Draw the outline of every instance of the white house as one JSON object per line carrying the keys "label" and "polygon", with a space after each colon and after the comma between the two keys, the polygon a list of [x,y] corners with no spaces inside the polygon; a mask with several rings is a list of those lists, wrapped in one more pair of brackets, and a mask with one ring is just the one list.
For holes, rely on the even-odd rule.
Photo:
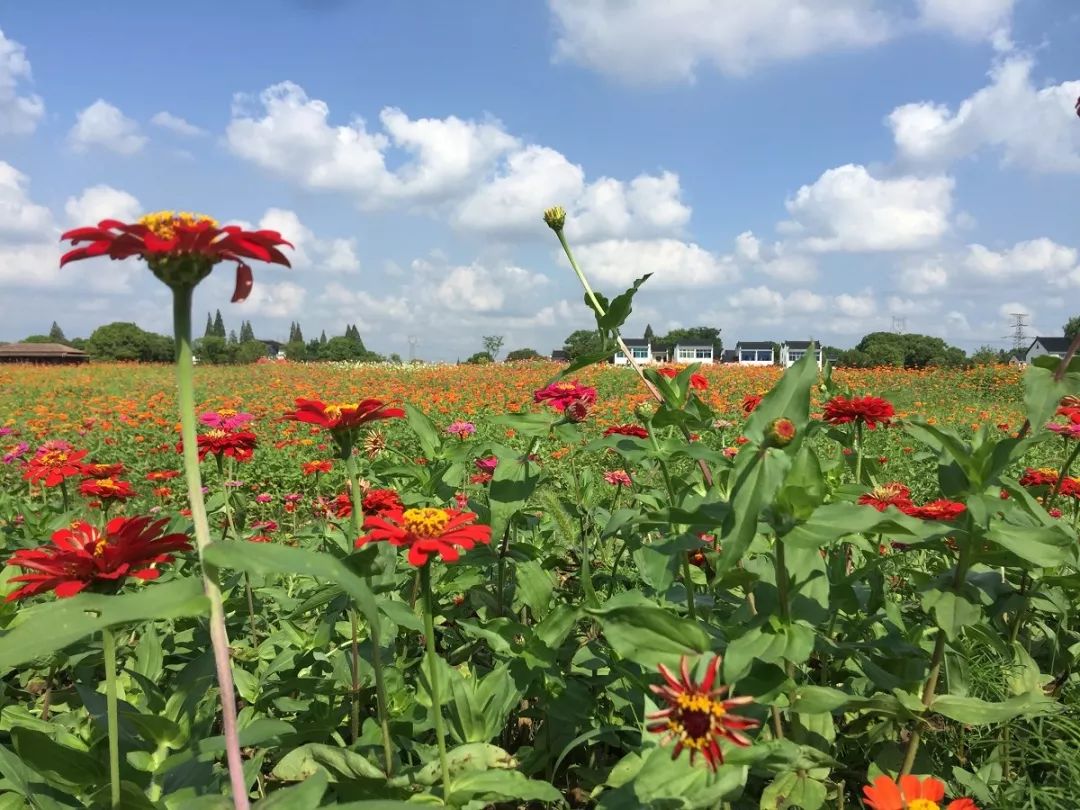
{"label": "white house", "polygon": [[1024,363],[1029,364],[1037,357],[1049,355],[1062,359],[1068,351],[1070,340],[1066,337],[1036,337],[1024,354]]}
{"label": "white house", "polygon": [[679,342],[674,345],[672,361],[681,364],[689,364],[693,363],[710,364],[715,363],[714,352],[714,347],[712,343],[698,342]]}
{"label": "white house", "polygon": [[[625,338],[623,340],[635,361],[640,365],[650,364],[652,361],[652,350],[651,341],[645,339]],[[621,351],[617,351],[613,358],[614,365],[629,365],[629,360]]]}
{"label": "white house", "polygon": [[762,341],[741,341],[736,343],[735,350],[738,363],[744,365],[764,366],[773,365],[775,360],[772,342]]}
{"label": "white house", "polygon": [[[811,345],[811,341],[783,341],[780,345],[779,357],[781,366],[785,368],[789,368],[804,357]],[[820,345],[816,345],[817,364],[820,370],[823,364],[823,354]]]}

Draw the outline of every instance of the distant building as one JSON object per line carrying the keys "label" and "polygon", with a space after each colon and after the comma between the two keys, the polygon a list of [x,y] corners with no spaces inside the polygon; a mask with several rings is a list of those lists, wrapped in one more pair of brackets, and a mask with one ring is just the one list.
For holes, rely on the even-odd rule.
{"label": "distant building", "polygon": [[678,342],[674,347],[674,361],[681,364],[689,364],[693,363],[710,364],[714,363],[714,345],[710,342]]}
{"label": "distant building", "polygon": [[59,364],[81,364],[89,361],[89,355],[84,351],[58,343],[11,343],[9,344],[0,344],[0,363]]}
{"label": "distant building", "polygon": [[[789,368],[804,357],[811,345],[811,341],[785,341],[780,344],[779,358],[781,367]],[[823,354],[821,346],[817,344],[816,351],[817,364],[820,370],[823,364]]]}
{"label": "distant building", "polygon": [[738,351],[735,349],[724,349],[722,353],[722,363],[738,363]]}
{"label": "distant building", "polygon": [[286,355],[284,351],[285,343],[274,340],[255,339],[266,346],[267,353],[267,357],[273,359],[285,359]]}
{"label": "distant building", "polygon": [[1024,354],[1024,362],[1030,364],[1035,358],[1048,355],[1059,358],[1063,358],[1067,352],[1071,341],[1066,337],[1036,337]]}
{"label": "distant building", "polygon": [[[649,364],[653,362],[652,353],[651,341],[643,338],[639,339],[633,338],[624,338],[623,341],[630,354],[639,365]],[[625,354],[620,350],[615,353],[613,357],[613,363],[616,365],[629,365],[629,360]]]}
{"label": "distant building", "polygon": [[564,350],[553,350],[550,357],[551,361],[567,363],[570,362],[570,355]]}
{"label": "distant building", "polygon": [[744,365],[762,366],[773,365],[775,361],[773,343],[765,341],[741,341],[736,343],[735,350],[737,354],[737,363]]}

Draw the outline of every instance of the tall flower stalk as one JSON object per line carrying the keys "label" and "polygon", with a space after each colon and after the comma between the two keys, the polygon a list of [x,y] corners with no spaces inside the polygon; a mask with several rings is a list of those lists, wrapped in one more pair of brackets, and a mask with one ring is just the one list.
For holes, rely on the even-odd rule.
{"label": "tall flower stalk", "polygon": [[440,770],[443,783],[444,796],[449,794],[450,779],[445,736],[444,720],[442,714],[442,702],[441,689],[438,671],[438,655],[435,642],[433,597],[431,579],[430,562],[420,567],[421,588],[423,592],[423,605],[426,651],[436,738],[440,763]]}
{"label": "tall flower stalk", "polygon": [[110,801],[113,808],[120,808],[121,794],[119,768],[119,740],[116,653],[115,637],[108,627],[102,630],[104,666],[105,670],[107,728],[109,753],[110,791]]}
{"label": "tall flower stalk", "polygon": [[178,397],[186,483],[205,594],[210,606],[209,630],[220,694],[223,731],[234,808],[244,810],[250,806],[236,724],[236,700],[222,596],[216,569],[206,561],[205,552],[211,541],[202,488],[195,422],[191,313],[194,288],[222,261],[236,262],[236,279],[232,302],[244,301],[253,286],[253,275],[246,258],[289,266],[288,260],[278,248],[282,245],[292,246],[274,230],[246,231],[237,226],[221,227],[210,217],[184,212],[163,211],[145,216],[133,224],[104,219],[95,226],[77,228],[62,234],[61,239],[75,246],[61,257],[61,266],[71,262],[103,256],[116,260],[138,257],[146,261],[152,273],[172,290]]}

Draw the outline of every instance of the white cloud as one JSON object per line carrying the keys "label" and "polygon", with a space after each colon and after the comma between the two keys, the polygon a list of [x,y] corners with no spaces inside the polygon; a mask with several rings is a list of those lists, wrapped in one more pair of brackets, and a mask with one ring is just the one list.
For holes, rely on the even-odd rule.
{"label": "white cloud", "polygon": [[571,238],[593,240],[632,235],[638,236],[677,235],[689,219],[691,211],[681,200],[680,180],[674,173],[643,174],[628,181],[604,177],[588,182],[583,169],[552,148],[526,143],[506,132],[497,120],[471,121],[455,117],[411,119],[398,108],[386,108],[379,115],[382,132],[370,132],[359,117],[347,125],[330,125],[330,107],[319,99],[310,99],[302,88],[288,81],[265,90],[254,104],[248,98],[239,98],[226,134],[233,153],[310,189],[350,194],[362,208],[421,208],[449,218],[456,227],[500,239],[543,238],[542,209],[561,203],[570,214],[566,231]]}
{"label": "white cloud", "polygon": [[793,219],[781,224],[780,229],[798,237],[801,247],[813,251],[890,251],[918,249],[932,246],[948,231],[954,181],[946,176],[918,177],[908,176],[886,179],[874,178],[864,166],[849,164],[828,170],[813,184],[802,186],[786,206]]}
{"label": "white cloud", "polygon": [[628,287],[637,278],[647,273],[654,274],[646,283],[646,289],[697,288],[729,283],[738,277],[738,269],[730,257],[718,257],[696,244],[673,239],[623,240],[607,240],[582,246],[576,250],[578,260],[589,277],[596,282],[617,287]]}
{"label": "white cloud", "polygon": [[155,114],[150,120],[152,124],[182,136],[189,137],[200,136],[206,134],[205,130],[188,122],[183,118],[172,114],[166,111],[162,111]]}
{"label": "white cloud", "polygon": [[292,281],[268,282],[257,278],[248,298],[243,302],[236,305],[237,311],[244,317],[261,316],[269,318],[279,318],[294,317],[302,312],[307,290]]}
{"label": "white cloud", "polygon": [[48,208],[32,203],[27,194],[28,178],[8,163],[0,161],[0,239],[24,241],[52,237],[55,231],[52,215]]}
{"label": "white cloud", "polygon": [[292,266],[298,269],[312,268],[337,273],[353,273],[359,271],[360,263],[355,253],[356,244],[354,239],[339,238],[325,239],[318,238],[300,219],[296,213],[287,209],[269,208],[258,223],[258,228],[277,231],[294,246],[292,250],[285,249]]}
{"label": "white cloud", "polygon": [[866,292],[855,295],[846,293],[835,296],[833,302],[838,311],[845,316],[856,319],[865,319],[874,315],[877,311],[877,302],[871,293]]}
{"label": "white cloud", "polygon": [[138,124],[126,116],[116,107],[101,98],[78,113],[76,123],[68,135],[73,149],[80,152],[93,148],[100,148],[126,155],[134,154],[142,149],[148,139],[140,133]]}
{"label": "white cloud", "polygon": [[1007,281],[1029,275],[1037,275],[1051,285],[1064,283],[1067,276],[1078,268],[1078,253],[1076,249],[1061,245],[1046,237],[1017,243],[1012,247],[1002,251],[994,251],[980,244],[969,245],[964,261],[965,268],[975,275],[985,279]]}
{"label": "white cloud", "polygon": [[981,40],[1003,35],[1007,33],[1016,0],[916,0],[921,21],[930,27],[940,29],[964,39]]}
{"label": "white cloud", "polygon": [[925,295],[945,287],[948,282],[948,273],[941,257],[928,257],[902,268],[899,277],[900,286],[904,292],[916,295]]}
{"label": "white cloud", "polygon": [[726,75],[744,75],[757,66],[844,48],[866,47],[882,41],[892,33],[893,23],[875,0],[666,0],[548,0],[557,25],[556,58],[561,61],[575,62],[625,81],[649,84],[671,81],[692,81],[700,65],[710,65]]}
{"label": "white cloud", "polygon": [[144,210],[138,200],[130,193],[102,184],[85,189],[78,197],[69,197],[65,204],[65,212],[71,225],[77,226],[94,225],[105,219],[115,219],[127,222],[137,219]]}
{"label": "white cloud", "polygon": [[33,133],[44,112],[44,103],[40,96],[34,94],[26,95],[19,95],[19,84],[31,79],[31,65],[25,54],[25,48],[19,43],[6,37],[0,29],[0,135],[21,135]]}
{"label": "white cloud", "polygon": [[928,102],[907,104],[894,109],[888,119],[901,159],[916,164],[941,166],[989,148],[999,151],[1005,163],[1040,172],[1080,172],[1080,131],[1073,108],[1080,93],[1080,81],[1074,80],[1037,89],[1032,80],[1033,60],[1018,56],[1004,60],[990,71],[990,83],[962,102],[954,113],[945,105]]}

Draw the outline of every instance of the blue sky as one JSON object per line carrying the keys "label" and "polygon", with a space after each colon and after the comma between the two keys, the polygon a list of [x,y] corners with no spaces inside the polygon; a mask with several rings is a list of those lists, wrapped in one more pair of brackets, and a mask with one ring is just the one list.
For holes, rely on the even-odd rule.
{"label": "blue sky", "polygon": [[248,303],[229,305],[230,273],[222,268],[197,291],[197,314],[220,307],[230,328],[249,318],[259,336],[282,338],[296,319],[310,336],[355,322],[372,350],[408,354],[408,335],[420,336],[419,356],[446,361],[472,354],[485,334],[504,334],[507,349],[528,346],[547,352],[589,321],[576,282],[539,214],[552,203],[569,209],[571,242],[595,285],[611,293],[651,270],[626,334],[700,324],[720,327],[725,341],[811,337],[843,347],[902,318],[908,330],[936,334],[969,350],[985,343],[1005,347],[1009,312],[1028,312],[1031,332],[1058,334],[1080,285],[1076,204],[1080,187],[1080,123],[1071,108],[1080,92],[1080,9],[1068,0],[585,0],[406,4],[332,0],[270,0],[257,4],[192,2],[177,6],[115,2],[108,5],[0,2],[0,341],[47,330],[54,318],[73,337],[111,320],[132,320],[160,332],[169,330],[168,292],[139,266],[100,260],[57,270],[59,232],[68,226],[162,209],[195,209],[228,220],[277,228],[297,243],[294,269],[256,268],[256,287]]}

